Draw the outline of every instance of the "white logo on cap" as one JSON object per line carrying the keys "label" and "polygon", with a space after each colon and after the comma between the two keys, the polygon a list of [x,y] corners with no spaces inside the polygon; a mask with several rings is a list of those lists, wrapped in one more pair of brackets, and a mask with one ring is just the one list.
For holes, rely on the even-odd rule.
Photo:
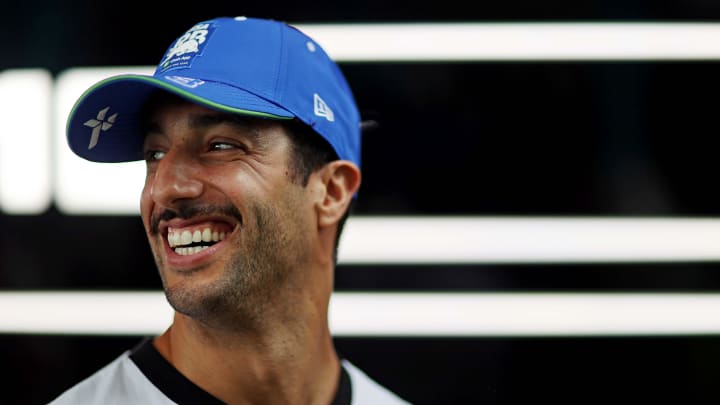
{"label": "white logo on cap", "polygon": [[165,78],[169,80],[179,84],[185,87],[191,88],[195,88],[205,83],[205,81],[198,79],[190,78],[179,76],[165,76]]}
{"label": "white logo on cap", "polygon": [[314,95],[314,114],[317,116],[326,118],[328,121],[333,122],[334,120],[334,114],[332,110],[322,98],[316,93]]}
{"label": "white logo on cap", "polygon": [[91,119],[85,122],[84,125],[93,128],[90,140],[88,147],[88,150],[93,149],[97,144],[99,140],[100,132],[109,130],[113,125],[119,113],[116,113],[105,119],[105,117],[110,107],[108,106],[97,113],[96,119]]}
{"label": "white logo on cap", "polygon": [[164,68],[168,68],[173,61],[187,63],[187,61],[179,60],[175,59],[187,54],[197,54],[200,50],[201,44],[204,43],[209,35],[209,31],[210,25],[206,23],[202,23],[194,26],[183,35],[177,39],[170,49],[168,49],[160,65]]}

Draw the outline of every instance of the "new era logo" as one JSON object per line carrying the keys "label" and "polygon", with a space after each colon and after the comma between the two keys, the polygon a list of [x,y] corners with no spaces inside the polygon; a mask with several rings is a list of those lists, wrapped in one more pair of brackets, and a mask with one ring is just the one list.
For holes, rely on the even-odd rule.
{"label": "new era logo", "polygon": [[333,122],[334,120],[334,114],[332,110],[320,96],[316,92],[314,95],[314,114],[317,116],[326,118],[328,121]]}

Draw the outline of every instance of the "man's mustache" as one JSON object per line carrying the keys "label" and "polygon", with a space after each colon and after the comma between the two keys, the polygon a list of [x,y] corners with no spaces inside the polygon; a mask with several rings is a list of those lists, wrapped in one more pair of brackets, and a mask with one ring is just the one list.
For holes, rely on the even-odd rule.
{"label": "man's mustache", "polygon": [[164,209],[161,213],[152,215],[150,221],[150,230],[151,234],[159,234],[159,225],[161,221],[168,221],[175,218],[188,219],[198,215],[211,216],[215,215],[220,216],[229,216],[235,218],[242,224],[242,217],[238,209],[234,206],[229,204],[221,206],[213,205],[195,205],[187,203],[178,205],[175,209]]}

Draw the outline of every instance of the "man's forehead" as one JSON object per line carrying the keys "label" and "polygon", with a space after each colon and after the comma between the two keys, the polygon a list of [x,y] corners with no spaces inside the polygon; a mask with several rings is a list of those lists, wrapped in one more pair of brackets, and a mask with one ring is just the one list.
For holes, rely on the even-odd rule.
{"label": "man's forehead", "polygon": [[145,134],[158,133],[163,133],[168,125],[181,124],[193,130],[203,130],[222,125],[231,126],[240,131],[246,132],[250,135],[257,136],[266,129],[281,125],[278,121],[225,112],[213,109],[181,99],[166,103],[155,103],[145,111],[143,122]]}
{"label": "man's forehead", "polygon": [[[236,122],[236,124],[258,126],[273,125],[277,121],[242,114],[232,113],[211,108],[201,104],[196,103],[178,95],[162,90],[157,90],[146,99],[141,110],[141,114],[144,122],[155,118],[159,113],[169,110],[181,109],[189,111],[195,116],[199,117],[198,125],[206,123],[209,124],[213,122],[213,117],[217,117],[214,121]],[[205,116],[208,118],[201,118]]]}

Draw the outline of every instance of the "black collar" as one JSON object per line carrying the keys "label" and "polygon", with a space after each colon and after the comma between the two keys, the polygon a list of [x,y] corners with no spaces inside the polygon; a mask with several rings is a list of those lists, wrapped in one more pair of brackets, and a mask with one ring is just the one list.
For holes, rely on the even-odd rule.
{"label": "black collar", "polygon": [[[152,343],[152,338],[145,338],[131,351],[130,358],[150,382],[154,385],[165,395],[170,399],[180,405],[190,404],[197,405],[220,405],[224,403],[196,385],[171,365],[157,350]],[[345,367],[341,366],[340,380],[335,398],[330,405],[350,405],[352,396],[350,378]]]}

